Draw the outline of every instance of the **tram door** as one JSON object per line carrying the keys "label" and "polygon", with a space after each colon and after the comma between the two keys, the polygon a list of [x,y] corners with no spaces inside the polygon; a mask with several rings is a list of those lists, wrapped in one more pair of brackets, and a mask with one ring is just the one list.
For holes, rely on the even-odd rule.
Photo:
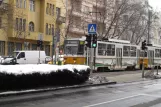
{"label": "tram door", "polygon": [[116,48],[116,65],[120,67],[122,67],[122,48]]}
{"label": "tram door", "polygon": [[153,50],[149,50],[148,59],[148,63],[150,66],[154,65],[154,51]]}

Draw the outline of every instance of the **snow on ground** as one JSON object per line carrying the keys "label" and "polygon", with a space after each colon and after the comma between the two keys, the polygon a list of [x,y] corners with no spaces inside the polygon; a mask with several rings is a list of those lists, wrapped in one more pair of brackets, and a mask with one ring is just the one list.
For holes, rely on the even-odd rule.
{"label": "snow on ground", "polygon": [[73,72],[75,71],[72,69],[77,69],[79,71],[88,69],[90,67],[83,65],[60,65],[62,66],[57,65],[41,64],[26,64],[24,65],[0,65],[0,72],[5,72],[5,73],[18,75],[25,74],[31,74],[35,72],[39,72],[43,74],[47,74],[51,72],[57,72],[59,70],[67,69]]}

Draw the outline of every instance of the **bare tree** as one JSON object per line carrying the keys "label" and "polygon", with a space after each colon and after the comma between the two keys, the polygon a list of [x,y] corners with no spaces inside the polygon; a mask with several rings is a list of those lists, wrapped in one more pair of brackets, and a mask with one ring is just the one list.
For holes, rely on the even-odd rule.
{"label": "bare tree", "polygon": [[[27,36],[30,34],[28,30],[27,32],[26,25],[27,27],[26,22],[25,16],[26,17],[27,15],[22,11],[24,10],[18,9],[17,9],[15,5],[12,3],[2,3],[0,10],[0,16],[2,21],[1,26],[2,31],[3,31],[6,36],[7,37],[12,35],[13,36],[17,38],[21,39],[25,42]],[[21,20],[25,19],[25,23],[24,26],[22,22],[20,26],[19,20],[17,24],[16,22],[16,18],[23,19]]]}
{"label": "bare tree", "polygon": [[121,0],[123,1],[116,0],[115,2],[112,0],[108,0],[104,2],[105,6],[105,8],[103,9],[97,9],[97,12],[101,12],[101,14],[100,16],[96,16],[99,21],[102,25],[99,25],[97,20],[98,30],[100,26],[101,26],[102,31],[98,31],[99,38],[113,38],[130,40],[132,44],[138,44],[140,40],[143,36],[146,37],[147,35],[148,28],[147,19],[148,15],[146,11],[147,11],[147,5],[143,5],[143,4],[139,2],[134,0],[133,1],[125,0]]}
{"label": "bare tree", "polygon": [[10,4],[6,3],[2,3],[0,6],[0,17],[1,21],[0,25],[1,31],[2,31],[4,36],[7,36],[8,35],[8,31],[12,26],[13,28],[13,6]]}

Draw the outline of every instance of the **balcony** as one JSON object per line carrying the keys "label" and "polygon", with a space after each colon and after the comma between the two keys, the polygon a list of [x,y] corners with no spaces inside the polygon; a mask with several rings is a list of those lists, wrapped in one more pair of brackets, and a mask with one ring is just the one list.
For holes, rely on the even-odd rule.
{"label": "balcony", "polygon": [[104,8],[105,6],[103,2],[99,2],[99,0],[96,4],[96,2],[93,2],[93,6],[99,8]]}
{"label": "balcony", "polygon": [[62,16],[57,16],[57,18],[56,22],[59,24],[65,23],[66,22],[66,18]]}
{"label": "balcony", "polygon": [[82,15],[83,15],[81,10],[76,8],[71,9],[71,7],[68,11],[69,15],[77,16],[78,17],[82,17]]}
{"label": "balcony", "polygon": [[96,16],[94,16],[93,18],[92,16],[92,21],[97,22],[101,22],[99,23],[105,22],[105,19],[101,16],[97,16],[97,19]]}
{"label": "balcony", "polygon": [[80,25],[70,25],[70,27],[69,31],[73,33],[82,34],[87,33],[87,31],[83,29]]}

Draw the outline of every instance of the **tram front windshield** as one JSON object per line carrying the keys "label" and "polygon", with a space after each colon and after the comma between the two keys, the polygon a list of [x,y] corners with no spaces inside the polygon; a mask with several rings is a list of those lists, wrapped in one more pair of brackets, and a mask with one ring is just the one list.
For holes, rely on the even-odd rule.
{"label": "tram front windshield", "polygon": [[79,41],[71,40],[67,40],[65,41],[65,45],[64,50],[65,48],[64,52],[65,54],[76,55],[83,55],[84,53],[84,44],[79,44],[82,42]]}
{"label": "tram front windshield", "polygon": [[78,46],[74,46],[73,44],[73,46],[69,45],[66,45],[65,48],[65,54],[70,54],[74,55],[72,54],[76,55],[77,54]]}

